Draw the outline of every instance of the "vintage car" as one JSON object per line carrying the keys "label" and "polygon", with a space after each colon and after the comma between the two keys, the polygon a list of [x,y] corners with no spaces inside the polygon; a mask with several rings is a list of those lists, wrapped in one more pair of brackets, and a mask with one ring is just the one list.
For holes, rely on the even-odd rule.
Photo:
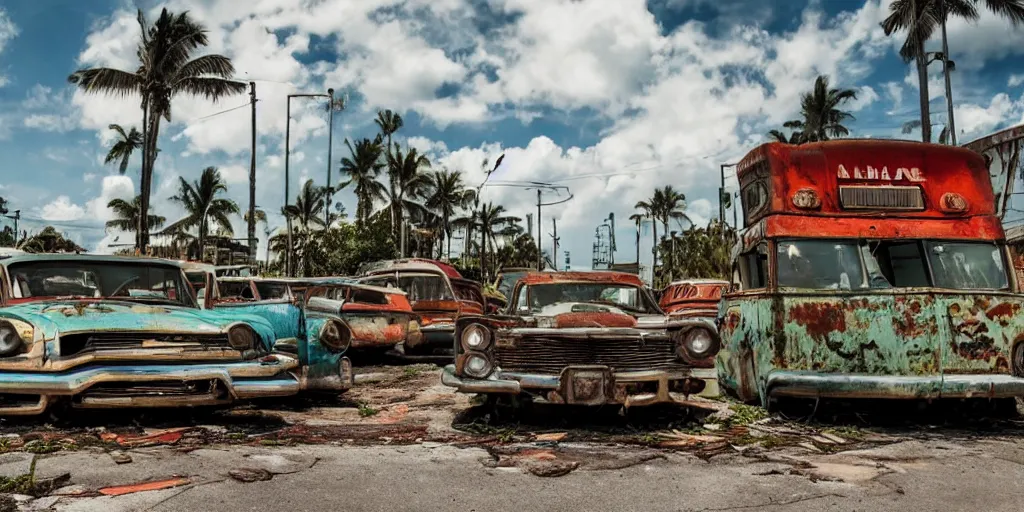
{"label": "vintage car", "polygon": [[404,291],[393,288],[384,288],[364,284],[349,278],[341,277],[317,277],[307,278],[218,278],[218,302],[239,300],[246,301],[295,300],[302,304],[306,313],[307,330],[311,331],[329,318],[335,320],[343,335],[350,338],[350,347],[354,350],[372,350],[385,351],[394,348],[397,344],[410,341],[416,345],[421,335],[418,316],[414,313]]}
{"label": "vintage car", "polygon": [[702,279],[691,279],[672,282],[660,294],[659,305],[666,313],[672,316],[707,319],[713,322],[717,317],[719,304],[723,293],[729,289],[730,283],[724,280]]}
{"label": "vintage car", "polygon": [[703,320],[671,319],[664,314],[636,275],[613,272],[547,272],[526,274],[515,285],[505,316],[466,315],[457,320],[457,343],[455,363],[444,368],[441,382],[462,392],[501,395],[522,395],[540,401],[586,405],[619,404],[627,407],[681,401],[708,388],[717,393],[714,360],[720,345],[717,332]]}
{"label": "vintage car", "polygon": [[402,259],[377,262],[365,266],[359,270],[359,281],[366,284],[400,289],[406,292],[413,311],[419,315],[422,338],[417,342],[407,341],[399,346],[402,352],[408,354],[432,354],[442,350],[450,353],[454,345],[455,321],[463,315],[481,315],[484,311],[484,298],[479,284],[463,278],[454,267],[438,261],[423,259]]}
{"label": "vintage car", "polygon": [[224,404],[236,399],[292,395],[307,387],[308,382],[298,355],[280,350],[280,341],[269,321],[254,315],[201,310],[178,263],[159,259],[105,256],[48,254],[12,256],[0,260],[0,416],[40,414],[56,401],[83,408],[191,406]]}

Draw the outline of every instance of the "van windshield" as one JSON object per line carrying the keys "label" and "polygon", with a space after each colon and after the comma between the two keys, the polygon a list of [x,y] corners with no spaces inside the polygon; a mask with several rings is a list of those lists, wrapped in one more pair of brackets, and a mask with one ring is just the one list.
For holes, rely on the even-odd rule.
{"label": "van windshield", "polygon": [[778,286],[786,288],[848,290],[920,287],[933,287],[970,290],[1008,288],[1008,277],[999,246],[990,242],[956,242],[917,240],[786,240],[777,242]]}

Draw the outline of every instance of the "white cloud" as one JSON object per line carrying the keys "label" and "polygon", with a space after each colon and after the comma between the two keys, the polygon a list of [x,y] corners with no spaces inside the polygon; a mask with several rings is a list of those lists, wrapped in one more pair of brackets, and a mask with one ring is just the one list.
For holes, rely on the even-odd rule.
{"label": "white cloud", "polygon": [[[16,25],[12,21],[4,8],[0,7],[0,53],[2,53],[9,41],[18,35],[19,31]],[[0,73],[0,88],[8,84],[10,80],[6,75]]]}
{"label": "white cloud", "polygon": [[871,105],[879,99],[878,93],[870,86],[865,85],[857,89],[857,98],[847,103],[848,110],[855,112],[865,109]]}
{"label": "white cloud", "polygon": [[1011,88],[1019,86],[1024,83],[1024,74],[1012,74],[1008,80],[1007,87]]}
{"label": "white cloud", "polygon": [[83,176],[83,181],[87,183],[92,183],[90,182],[96,181],[95,180],[97,176],[95,173],[85,173]]}
{"label": "white cloud", "polygon": [[46,132],[66,132],[76,128],[76,121],[70,116],[65,116],[49,114],[30,114],[24,118],[23,123],[25,127],[40,130]]}
{"label": "white cloud", "polygon": [[969,104],[956,105],[954,110],[959,139],[966,141],[976,138],[1008,123],[1023,122],[1021,118],[1024,113],[1024,96],[1015,101],[1004,93],[999,93],[992,98],[988,106]]}
{"label": "white cloud", "polygon": [[[539,134],[521,148],[492,143],[462,148],[420,136],[407,137],[406,143],[430,155],[436,166],[465,171],[468,185],[482,181],[481,161],[505,152],[505,164],[493,179],[557,181],[573,190],[573,201],[544,209],[545,235],[552,215],[558,218],[563,247],[588,252],[594,224],[613,210],[624,222],[633,204],[668,183],[688,194],[688,212],[699,224],[716,215],[718,164],[736,159],[799,109],[799,95],[807,91],[818,74],[830,74],[833,86],[858,89],[859,99],[848,108],[861,111],[875,107],[882,97],[892,101],[894,113],[903,107],[904,82],[864,85],[874,63],[896,44],[879,27],[891,0],[866,0],[858,10],[828,18],[814,1],[803,13],[794,31],[772,34],[755,24],[743,23],[717,30],[693,21],[666,32],[641,0],[617,0],[614,10],[598,1],[498,0],[471,3],[465,0],[350,0],[226,2],[207,0],[170,0],[170,9],[187,9],[210,28],[210,51],[232,57],[240,80],[256,79],[258,140],[257,203],[273,217],[281,205],[286,93],[323,91],[328,86],[351,93],[354,101],[342,119],[354,125],[337,132],[360,138],[376,107],[419,113],[425,122],[441,127],[515,118],[525,123],[553,114],[575,129],[582,111],[601,133],[585,147],[567,147]],[[249,108],[206,117],[248,101],[244,94],[213,105],[202,100],[174,98],[173,122],[162,125],[162,145],[180,141],[157,159],[158,183],[153,193],[155,209],[172,220],[179,211],[165,199],[174,192],[178,174],[192,180],[202,167],[181,162],[202,154],[204,165],[219,165],[234,200],[247,205]],[[323,178],[322,150],[303,143],[326,134],[326,123],[316,100],[292,100],[290,177],[293,198],[303,177]],[[119,10],[91,33],[78,59],[83,66],[103,65],[134,69],[136,31],[134,13]],[[79,112],[78,126],[103,133],[110,122],[139,126],[138,98],[107,98],[75,92],[70,101]],[[981,107],[973,98],[958,108],[963,130],[980,130],[1015,113],[1008,98]],[[535,212],[536,192],[504,187],[487,187],[483,199],[503,203],[515,216]],[[314,35],[344,58],[310,63]],[[475,23],[485,16],[513,19],[510,24],[480,32]],[[106,177],[103,196],[86,208],[97,217],[110,196]],[[130,178],[117,196],[128,198],[134,193]],[[942,96],[941,76],[936,76],[932,95]],[[916,94],[916,76],[912,71],[905,84]],[[951,39],[955,53],[972,48]],[[339,194],[352,212],[349,190]],[[400,135],[418,133],[410,125]]]}
{"label": "white cloud", "polygon": [[71,221],[81,219],[85,213],[85,209],[78,205],[71,203],[69,196],[61,195],[51,202],[43,206],[40,210],[40,214],[41,218],[47,221]]}

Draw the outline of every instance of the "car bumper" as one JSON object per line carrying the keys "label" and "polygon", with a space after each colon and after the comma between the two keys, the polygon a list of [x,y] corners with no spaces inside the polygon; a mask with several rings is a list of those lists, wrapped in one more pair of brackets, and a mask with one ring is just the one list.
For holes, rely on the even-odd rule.
{"label": "car bumper", "polygon": [[421,327],[420,331],[421,335],[417,340],[408,339],[403,343],[406,349],[420,350],[438,348],[443,348],[452,349],[454,342],[454,338],[455,328],[453,324],[447,324],[443,325],[434,325]]}
{"label": "car bumper", "polygon": [[[40,414],[57,397],[71,397],[73,406],[87,408],[195,406],[224,404],[234,400],[293,395],[312,386],[310,380],[300,371],[297,359],[290,355],[276,354],[258,360],[220,363],[104,365],[81,367],[62,372],[0,372],[0,416]],[[339,372],[347,368],[348,375],[338,377],[351,383],[351,364],[340,363]]]}
{"label": "car bumper", "polygon": [[1003,374],[995,374],[908,376],[894,376],[847,374],[835,374],[789,371],[773,371],[768,375],[767,388],[769,396],[809,398],[891,398],[902,399],[955,398],[1008,398],[1024,396],[1024,378]]}
{"label": "car bumper", "polygon": [[635,372],[613,372],[606,367],[592,366],[567,367],[559,375],[535,374],[515,372],[497,372],[485,379],[464,378],[456,375],[454,365],[446,365],[442,373],[442,384],[466,393],[507,394],[531,393],[547,402],[586,405],[621,404],[627,407],[666,403],[678,403],[686,401],[689,396],[703,394],[708,390],[717,395],[718,390],[715,369],[692,369],[686,372],[645,371]]}

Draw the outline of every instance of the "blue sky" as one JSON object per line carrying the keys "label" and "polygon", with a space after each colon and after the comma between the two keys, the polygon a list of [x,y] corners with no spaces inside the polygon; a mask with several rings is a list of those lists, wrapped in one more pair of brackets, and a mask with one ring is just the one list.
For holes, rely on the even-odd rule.
{"label": "blue sky", "polygon": [[[898,39],[885,37],[878,26],[891,0],[777,1],[641,0],[402,0],[236,1],[175,0],[138,3],[150,17],[162,7],[190,11],[210,29],[210,51],[232,56],[240,79],[256,81],[258,100],[258,205],[273,213],[283,204],[285,94],[335,89],[350,102],[336,121],[334,161],[345,151],[341,140],[372,135],[375,110],[389,107],[406,117],[399,140],[428,153],[436,166],[464,170],[469,184],[481,182],[481,161],[507,155],[497,179],[555,181],[570,187],[575,199],[544,212],[544,233],[549,234],[552,216],[559,222],[560,251],[570,250],[574,267],[589,267],[594,228],[613,211],[618,219],[619,261],[632,260],[634,228],[622,222],[655,187],[670,184],[686,193],[691,217],[700,224],[715,215],[718,164],[736,160],[797,111],[798,98],[818,73],[828,74],[836,85],[859,90],[851,126],[856,136],[901,137],[900,125],[917,117],[917,75],[897,57]],[[130,198],[137,186],[137,159],[124,177],[101,161],[112,135],[107,124],[140,125],[138,100],[85,95],[66,84],[67,75],[79,67],[106,66],[133,69],[136,39],[135,4],[104,0],[9,0],[0,7],[0,193],[24,215],[28,230],[55,224],[88,248],[105,252],[132,237],[103,230],[110,198]],[[1024,33],[985,13],[976,24],[954,21],[949,28],[958,133],[962,141],[1024,120]],[[156,212],[173,220],[182,213],[170,200],[179,176],[194,180],[205,166],[218,166],[231,184],[230,196],[246,208],[249,153],[249,113],[244,95],[213,103],[187,98],[175,98],[172,123],[163,125],[154,195]],[[292,107],[290,186],[296,192],[306,178],[323,184],[327,171],[326,122],[313,101],[296,101]],[[483,196],[522,216],[534,211],[535,194],[513,188],[487,187]],[[935,64],[930,83],[934,124],[946,123],[940,68]],[[356,202],[346,190],[337,198],[352,212]],[[642,250],[649,260],[650,236],[644,236]],[[271,215],[270,229],[282,225],[280,217]],[[245,233],[239,217],[235,233]]]}

